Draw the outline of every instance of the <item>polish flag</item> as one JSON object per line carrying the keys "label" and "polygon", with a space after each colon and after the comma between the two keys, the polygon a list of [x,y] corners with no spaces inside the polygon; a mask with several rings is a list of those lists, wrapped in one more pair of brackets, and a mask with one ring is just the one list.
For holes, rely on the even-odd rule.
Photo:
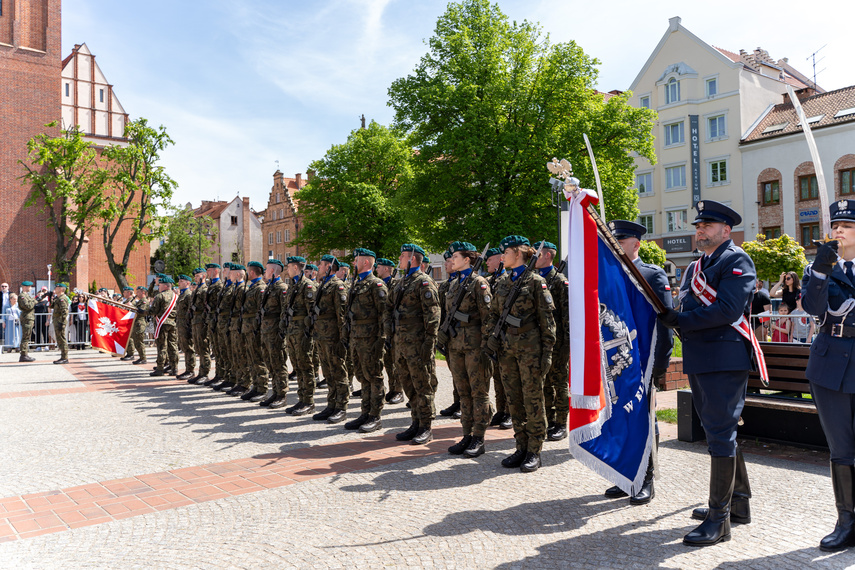
{"label": "polish flag", "polygon": [[133,322],[136,314],[135,312],[112,305],[90,298],[88,302],[88,309],[91,337],[91,346],[96,349],[114,354],[124,355],[127,344],[131,334]]}

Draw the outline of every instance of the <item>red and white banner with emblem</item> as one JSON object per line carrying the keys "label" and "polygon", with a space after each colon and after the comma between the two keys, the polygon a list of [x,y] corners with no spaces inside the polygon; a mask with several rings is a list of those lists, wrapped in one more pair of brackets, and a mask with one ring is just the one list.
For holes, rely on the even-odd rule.
{"label": "red and white banner with emblem", "polygon": [[91,336],[91,346],[96,349],[114,354],[124,355],[127,344],[130,337],[134,320],[136,313],[132,311],[104,303],[90,297],[88,304],[88,312]]}

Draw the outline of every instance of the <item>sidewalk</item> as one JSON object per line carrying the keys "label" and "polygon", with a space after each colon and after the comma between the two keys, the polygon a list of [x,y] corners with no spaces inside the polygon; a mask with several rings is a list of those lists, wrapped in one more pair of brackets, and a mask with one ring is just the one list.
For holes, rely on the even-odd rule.
{"label": "sidewalk", "polygon": [[[840,568],[855,564],[855,550],[829,555],[818,550],[818,541],[833,528],[836,517],[827,464],[752,453],[746,455],[753,491],[753,523],[734,527],[732,541],[701,550],[682,546],[681,537],[695,526],[689,512],[705,500],[709,466],[705,443],[687,444],[665,436],[660,447],[660,474],[653,503],[640,507],[601,496],[608,483],[572,459],[565,441],[545,444],[544,467],[532,475],[502,468],[498,463],[514,448],[511,432],[488,429],[487,454],[475,460],[452,457],[444,450],[461,435],[458,421],[436,420],[435,441],[425,447],[396,443],[393,434],[409,425],[409,410],[402,404],[384,409],[384,430],[365,436],[307,418],[295,418],[170,378],[149,378],[150,367],[135,366],[93,351],[73,351],[69,366],[51,365],[57,353],[34,353],[37,363],[17,364],[17,355],[0,355],[0,422],[4,427],[0,484],[0,568],[341,568],[364,567],[453,568],[806,568]],[[438,409],[451,402],[450,377],[445,363],[438,363]],[[659,394],[658,407],[676,407],[676,392]],[[350,400],[350,418],[358,414],[357,400]]]}

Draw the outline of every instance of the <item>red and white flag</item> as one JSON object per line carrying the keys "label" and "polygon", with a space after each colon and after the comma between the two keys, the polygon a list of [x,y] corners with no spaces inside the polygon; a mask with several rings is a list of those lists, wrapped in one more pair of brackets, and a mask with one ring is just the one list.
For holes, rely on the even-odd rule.
{"label": "red and white flag", "polygon": [[135,316],[135,312],[112,305],[90,298],[88,302],[88,310],[92,347],[102,351],[120,355],[124,355],[127,344],[130,337]]}

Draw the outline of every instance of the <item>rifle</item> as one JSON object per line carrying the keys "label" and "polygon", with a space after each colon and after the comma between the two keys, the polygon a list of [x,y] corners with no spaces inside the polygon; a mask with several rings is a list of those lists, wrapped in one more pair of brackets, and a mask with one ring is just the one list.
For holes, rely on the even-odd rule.
{"label": "rifle", "polygon": [[[309,326],[304,329],[304,333],[307,338],[311,338],[316,321],[320,313],[319,303],[323,292],[323,287],[326,283],[326,282],[319,284],[318,291],[308,316],[309,320]],[[332,267],[331,265],[325,278],[331,276]]]}
{"label": "rifle", "polygon": [[[244,278],[243,285],[243,289],[244,295],[239,312],[238,317],[238,333],[240,334],[242,333],[243,315],[243,302],[245,302],[245,296],[247,288],[247,283],[246,278]],[[237,295],[237,290],[235,294]]]}
{"label": "rifle", "polygon": [[[468,314],[459,312],[460,307],[467,292],[473,276],[477,276],[487,250],[489,250],[489,242],[475,262],[468,276],[461,282],[448,312],[439,330],[444,333],[451,339],[457,336],[456,325],[460,322],[467,323],[470,318]],[[437,344],[437,349],[443,356],[447,357],[447,347],[444,345]]]}
{"label": "rifle", "polygon": [[489,283],[492,292],[494,290],[496,282],[501,275],[504,269],[504,263],[501,261],[496,271],[490,276]]}
{"label": "rifle", "polygon": [[566,259],[562,260],[557,268],[556,272],[547,282],[548,287],[551,291],[551,287],[556,278],[561,274],[563,277],[563,272],[566,268],[567,262],[566,264]]}
{"label": "rifle", "polygon": [[[344,327],[347,334],[343,336],[349,339],[352,328],[352,321],[353,317],[352,306],[354,298],[355,280],[356,273],[354,272],[350,289],[348,292],[348,299],[345,314],[345,323]],[[349,341],[342,337],[342,342],[346,350],[349,349]]]}
{"label": "rifle", "polygon": [[[509,323],[513,326],[519,326],[523,323],[519,318],[511,316],[510,312],[514,304],[520,293],[522,284],[525,279],[526,275],[532,271],[543,249],[543,241],[541,241],[541,245],[529,261],[524,270],[516,280],[504,302],[502,313],[490,335],[496,338],[504,341],[505,333],[505,327]],[[489,348],[486,348],[487,355],[494,361],[498,361],[498,354],[491,352]]]}
{"label": "rifle", "polygon": [[197,283],[197,289],[192,293],[191,298],[189,302],[189,308],[187,314],[187,330],[188,336],[192,338],[192,319],[193,321],[195,310],[194,312],[195,298],[197,293],[199,289],[199,285]]}
{"label": "rifle", "polygon": [[271,288],[272,290],[271,284],[268,284],[262,296],[258,312],[256,318],[256,331],[255,329],[256,336],[260,336],[261,326],[262,322],[265,312],[265,305],[270,293]]}
{"label": "rifle", "polygon": [[300,279],[297,283],[289,283],[289,297],[285,312],[284,310],[285,317],[283,318],[284,322],[284,328],[287,335],[287,331],[290,326],[290,322],[294,315],[294,309],[293,304],[295,300],[299,281],[302,280],[303,275],[301,272]]}
{"label": "rifle", "polygon": [[408,261],[406,272],[400,283],[400,291],[393,307],[392,314],[391,335],[385,340],[385,345],[387,349],[391,349],[391,340],[395,333],[400,316],[399,312],[399,308],[403,298],[404,294],[403,282],[409,274],[414,256],[415,255],[411,255]]}

